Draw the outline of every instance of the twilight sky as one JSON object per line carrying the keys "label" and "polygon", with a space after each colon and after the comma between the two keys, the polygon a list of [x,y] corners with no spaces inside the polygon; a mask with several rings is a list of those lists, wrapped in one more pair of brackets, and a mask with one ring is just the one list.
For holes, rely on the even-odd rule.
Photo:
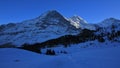
{"label": "twilight sky", "polygon": [[24,20],[31,19],[37,17],[43,13],[49,10],[53,10],[53,9],[58,11],[59,12],[64,16],[66,17],[70,17],[74,15],[78,15],[85,19],[86,20],[91,23],[96,23],[101,21],[106,18],[113,17],[118,18],[116,19],[120,19],[120,0],[0,0],[0,24],[3,24],[11,22],[20,22]]}

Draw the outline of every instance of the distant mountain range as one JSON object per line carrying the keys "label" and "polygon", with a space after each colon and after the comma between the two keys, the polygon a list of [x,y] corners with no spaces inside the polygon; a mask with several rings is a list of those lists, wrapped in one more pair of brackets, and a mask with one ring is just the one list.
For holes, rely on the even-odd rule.
{"label": "distant mountain range", "polygon": [[120,27],[120,20],[114,18],[110,18],[106,19],[100,23],[94,24],[87,23],[84,19],[79,16],[74,16],[69,18],[63,17],[60,13],[55,10],[51,10],[42,14],[38,17],[33,19],[24,21],[19,23],[11,23],[3,25],[0,25],[0,45],[16,45],[17,47],[21,46],[25,44],[32,44],[30,45],[37,43],[43,43],[49,40],[56,39],[63,37],[67,35],[72,35],[72,36],[76,35],[79,36],[77,35],[83,36],[79,34],[83,33],[86,29],[88,32],[85,33],[89,35],[89,32],[92,31],[95,35],[95,37],[99,35],[101,37],[105,39],[107,39],[110,35],[110,37],[115,35],[114,40],[120,41],[119,35]]}

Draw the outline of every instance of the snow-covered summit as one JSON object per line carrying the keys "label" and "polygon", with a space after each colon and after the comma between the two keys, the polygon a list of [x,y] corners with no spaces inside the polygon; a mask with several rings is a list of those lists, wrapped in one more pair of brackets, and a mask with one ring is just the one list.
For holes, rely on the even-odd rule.
{"label": "snow-covered summit", "polygon": [[78,16],[73,16],[69,18],[68,21],[70,21],[71,24],[77,28],[80,28],[82,24],[83,25],[86,25],[87,22],[82,18]]}
{"label": "snow-covered summit", "polygon": [[95,30],[95,28],[92,24],[88,24],[87,21],[86,21],[82,18],[80,16],[74,15],[76,16],[73,16],[69,18],[68,17],[68,21],[70,21],[71,25],[75,26],[76,28],[85,29]]}
{"label": "snow-covered summit", "polygon": [[71,19],[73,20],[71,21],[78,22],[76,21],[80,22],[80,21],[84,23],[87,23],[87,21],[85,21],[82,17],[75,15],[70,18]]}
{"label": "snow-covered summit", "polygon": [[116,19],[111,17],[112,18],[108,18],[104,20],[98,24],[100,27],[108,27],[112,25],[116,25],[120,24],[120,20]]}
{"label": "snow-covered summit", "polygon": [[39,24],[41,24],[42,27],[44,23],[46,26],[55,25],[64,26],[62,27],[68,26],[74,28],[76,27],[74,27],[71,25],[70,25],[69,21],[66,20],[60,13],[55,10],[52,10],[48,11],[44,13],[37,18],[35,18],[40,20],[36,23]]}

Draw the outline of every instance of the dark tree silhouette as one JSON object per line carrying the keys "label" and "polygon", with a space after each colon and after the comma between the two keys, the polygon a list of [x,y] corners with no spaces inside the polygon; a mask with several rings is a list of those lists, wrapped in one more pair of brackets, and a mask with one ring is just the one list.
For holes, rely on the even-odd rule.
{"label": "dark tree silhouette", "polygon": [[55,51],[50,49],[47,49],[46,54],[47,55],[55,55]]}

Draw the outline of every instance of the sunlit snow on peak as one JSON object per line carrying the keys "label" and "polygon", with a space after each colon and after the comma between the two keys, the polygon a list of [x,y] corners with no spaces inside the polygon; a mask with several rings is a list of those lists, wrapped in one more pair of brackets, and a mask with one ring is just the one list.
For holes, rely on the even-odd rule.
{"label": "sunlit snow on peak", "polygon": [[80,28],[80,23],[83,22],[84,22],[84,20],[78,16],[73,16],[69,18],[68,21],[70,21],[71,24],[77,28]]}

